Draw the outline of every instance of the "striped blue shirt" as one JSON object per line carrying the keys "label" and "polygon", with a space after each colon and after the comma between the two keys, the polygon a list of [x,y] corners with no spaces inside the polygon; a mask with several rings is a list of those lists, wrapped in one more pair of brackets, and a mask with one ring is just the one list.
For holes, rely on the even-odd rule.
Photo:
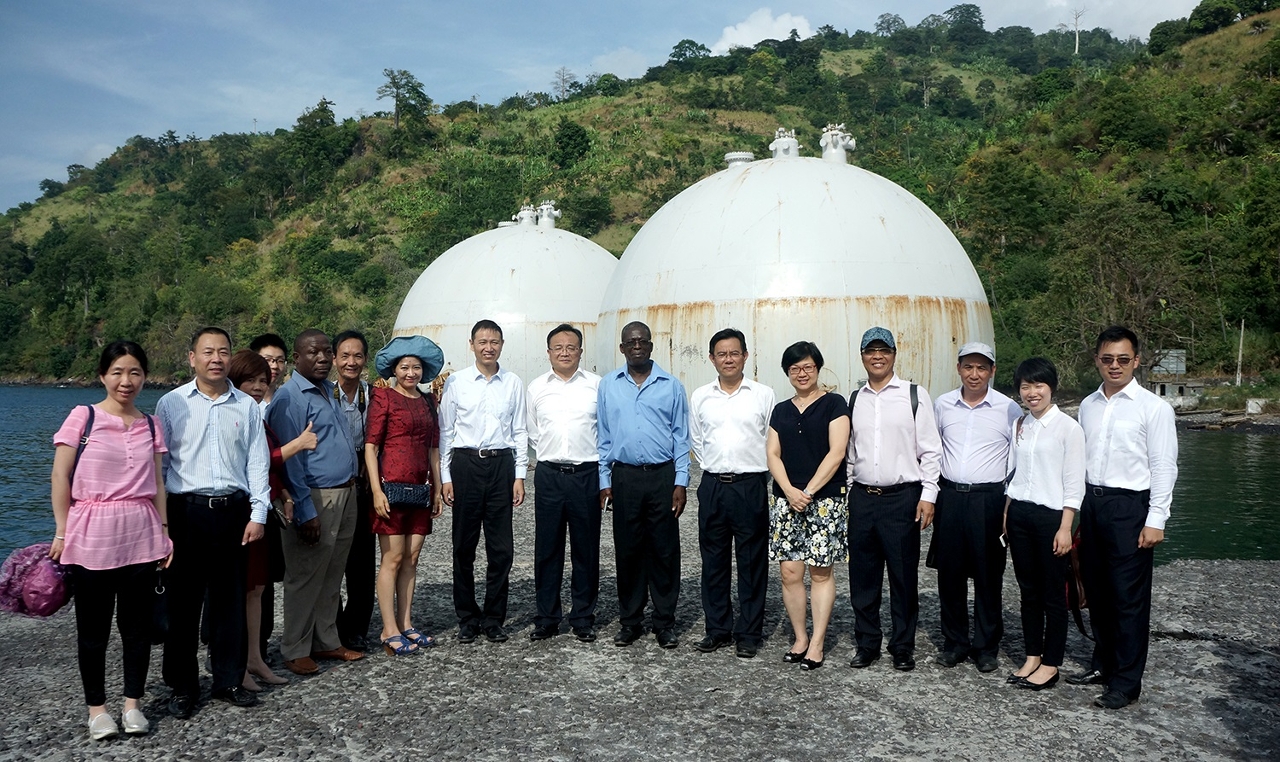
{"label": "striped blue shirt", "polygon": [[228,391],[214,399],[203,393],[193,381],[163,395],[155,411],[170,451],[162,458],[167,492],[216,496],[242,491],[249,495],[252,509],[251,521],[265,525],[270,500],[268,477],[270,455],[261,412],[252,398],[228,384]]}

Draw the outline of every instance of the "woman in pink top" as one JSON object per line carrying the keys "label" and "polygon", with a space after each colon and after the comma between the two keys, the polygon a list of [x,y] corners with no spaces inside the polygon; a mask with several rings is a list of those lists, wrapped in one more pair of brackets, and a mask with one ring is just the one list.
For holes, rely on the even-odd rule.
{"label": "woman in pink top", "polygon": [[[123,645],[124,697],[123,721],[126,734],[146,734],[150,724],[138,705],[145,687],[151,647],[150,629],[153,613],[157,567],[167,567],[172,557],[172,543],[168,536],[161,454],[167,452],[161,429],[135,407],[135,398],[144,386],[148,365],[145,352],[137,343],[116,340],[104,349],[98,366],[99,378],[106,390],[106,399],[94,406],[92,427],[87,406],[76,406],[53,438],[56,447],[52,477],[52,503],[56,526],[50,557],[69,566],[74,584],[79,666],[89,715],[89,732],[95,741],[117,735],[118,729],[105,705],[105,661],[113,610],[118,604],[117,623]],[[87,439],[77,464],[77,448],[87,435]]]}

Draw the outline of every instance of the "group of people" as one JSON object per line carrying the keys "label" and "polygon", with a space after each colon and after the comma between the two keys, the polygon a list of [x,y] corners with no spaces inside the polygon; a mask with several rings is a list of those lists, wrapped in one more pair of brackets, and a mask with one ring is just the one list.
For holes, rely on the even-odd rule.
{"label": "group of people", "polygon": [[[603,515],[611,514],[620,625],[612,643],[626,647],[644,636],[646,607],[657,645],[675,649],[681,558],[678,521],[686,506],[691,453],[702,467],[697,516],[705,635],[693,648],[754,658],[762,644],[768,560],[778,562],[792,640],[781,660],[812,671],[825,665],[825,638],[836,599],[834,565],[847,561],[856,646],[849,666],[866,669],[882,656],[881,587],[888,575],[891,620],[887,647],[894,669],[914,669],[922,530],[934,526],[926,563],[937,569],[943,646],[935,661],[948,668],[972,658],[980,672],[993,672],[1003,631],[1001,591],[1008,547],[1021,593],[1025,662],[1006,679],[1021,689],[1042,690],[1058,683],[1067,632],[1066,562],[1079,512],[1080,553],[1096,645],[1091,666],[1068,682],[1108,685],[1095,703],[1115,710],[1139,698],[1148,645],[1153,548],[1162,541],[1177,470],[1173,411],[1133,379],[1140,360],[1138,337],[1120,326],[1102,332],[1094,351],[1103,384],[1081,404],[1078,423],[1053,405],[1059,376],[1051,362],[1037,357],[1019,364],[1013,382],[1028,412],[991,387],[996,353],[984,343],[966,343],[958,353],[959,388],[932,402],[927,391],[894,373],[898,345],[889,329],[870,328],[859,342],[867,382],[847,399],[822,387],[823,353],[809,341],[788,346],[780,361],[795,395],[779,403],[771,387],[745,377],[749,354],[745,334],[729,327],[712,335],[707,349],[717,378],[688,395],[680,381],[653,361],[651,329],[634,321],[621,330],[622,366],[600,377],[581,367],[583,335],[575,326],[560,324],[547,335],[548,370],[525,383],[499,363],[505,339],[498,323],[481,319],[470,332],[475,363],[449,375],[439,396],[420,390],[445,366],[442,351],[425,336],[397,337],[376,354],[377,386],[365,381],[368,344],[358,332],[303,331],[292,346],[294,373],[282,384],[288,349],[268,333],[235,354],[226,331],[205,327],[193,337],[188,358],[195,379],[163,396],[153,419],[133,405],[148,373],[145,351],[130,341],[107,345],[98,368],[106,400],[73,410],[56,436],[52,496],[56,526],[52,556],[70,566],[74,578],[80,667],[93,739],[119,733],[105,700],[105,650],[114,607],[124,647],[124,731],[145,734],[150,726],[138,705],[146,678],[157,573],[167,575],[169,616],[162,668],[174,717],[190,717],[199,697],[197,646],[207,641],[215,698],[244,708],[256,704],[259,684],[284,682],[262,659],[274,621],[272,583],[285,584],[281,656],[294,674],[316,673],[319,660],[355,661],[363,657],[375,599],[381,617],[380,645],[390,656],[412,656],[436,643],[411,621],[418,558],[434,518],[451,509],[454,606],[460,643],[505,642],[515,509],[524,503],[530,448],[536,456],[534,571],[537,603],[531,640],[556,637],[565,618],[578,641],[595,642]],[[482,534],[486,553],[484,596],[478,601],[474,564]],[[561,600],[567,538],[572,572],[567,618]],[[730,598],[736,559],[737,616]],[[971,629],[967,581],[975,586]]]}

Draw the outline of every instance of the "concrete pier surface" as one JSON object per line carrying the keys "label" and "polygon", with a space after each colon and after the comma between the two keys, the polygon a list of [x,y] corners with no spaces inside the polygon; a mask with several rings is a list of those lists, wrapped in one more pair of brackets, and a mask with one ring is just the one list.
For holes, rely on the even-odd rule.
{"label": "concrete pier surface", "polygon": [[[460,645],[451,605],[450,517],[439,519],[422,555],[415,604],[415,625],[440,639],[440,646],[414,657],[389,657],[379,650],[354,663],[325,662],[321,674],[302,679],[284,671],[274,642],[268,659],[291,683],[263,693],[260,706],[243,710],[206,698],[189,721],[173,720],[165,710],[169,692],[160,679],[160,648],[154,649],[143,708],[153,724],[150,736],[90,742],[76,660],[74,615],[71,606],[45,622],[0,614],[0,760],[680,760],[933,760],[1072,759],[1251,760],[1280,758],[1280,562],[1182,561],[1156,568],[1151,653],[1141,701],[1116,712],[1093,707],[1099,688],[1066,685],[1037,693],[1011,688],[1003,678],[1023,660],[1017,589],[1011,564],[1005,576],[1005,634],[998,672],[980,675],[971,662],[948,670],[932,661],[940,645],[935,574],[922,566],[920,626],[914,672],[895,672],[886,658],[862,671],[847,667],[853,651],[847,568],[835,570],[839,592],[823,669],[807,673],[780,661],[791,642],[773,564],[766,616],[766,642],[756,659],[739,659],[730,648],[703,655],[691,647],[703,635],[695,499],[690,489],[690,505],[682,519],[683,581],[678,612],[679,649],[662,650],[649,635],[626,649],[611,645],[618,626],[609,513],[603,531],[599,641],[584,645],[568,634],[535,643],[528,639],[534,613],[532,498],[515,512],[516,562],[512,572],[508,643]],[[119,720],[121,685],[118,636],[114,635],[108,658],[108,706]],[[1091,646],[1071,625],[1066,673],[1086,666]],[[483,590],[483,548],[476,567]]]}

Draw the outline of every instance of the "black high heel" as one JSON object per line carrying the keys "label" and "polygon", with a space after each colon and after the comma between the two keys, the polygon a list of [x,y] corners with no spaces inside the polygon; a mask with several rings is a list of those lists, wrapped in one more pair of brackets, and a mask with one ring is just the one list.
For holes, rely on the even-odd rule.
{"label": "black high heel", "polygon": [[1057,672],[1044,683],[1033,683],[1027,678],[1023,678],[1015,685],[1019,688],[1035,691],[1039,691],[1050,688],[1057,684],[1061,676],[1061,671]]}

